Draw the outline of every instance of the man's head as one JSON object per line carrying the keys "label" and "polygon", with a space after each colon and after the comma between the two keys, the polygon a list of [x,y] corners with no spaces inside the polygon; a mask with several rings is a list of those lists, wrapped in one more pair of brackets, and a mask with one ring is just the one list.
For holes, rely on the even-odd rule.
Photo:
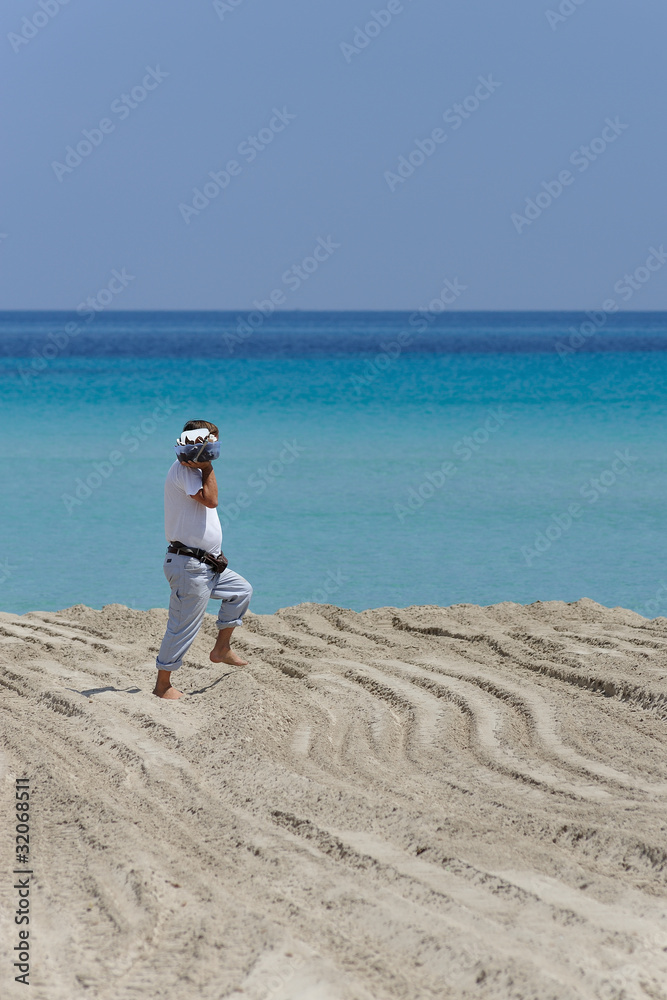
{"label": "man's head", "polygon": [[207,463],[218,458],[220,453],[219,434],[218,427],[213,423],[202,420],[190,420],[184,426],[183,431],[175,447],[178,459],[182,464]]}
{"label": "man's head", "polygon": [[215,436],[216,440],[219,439],[219,431],[217,426],[210,422],[202,420],[190,420],[183,426],[183,432],[194,430],[198,428],[202,428],[206,429]]}

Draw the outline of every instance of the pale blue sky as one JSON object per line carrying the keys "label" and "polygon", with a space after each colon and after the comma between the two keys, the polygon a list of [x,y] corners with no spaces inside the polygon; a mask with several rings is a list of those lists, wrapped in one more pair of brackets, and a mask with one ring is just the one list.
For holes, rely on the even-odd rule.
{"label": "pale blue sky", "polygon": [[[455,305],[461,309],[573,309],[599,306],[622,276],[643,264],[652,246],[667,245],[664,50],[667,11],[663,0],[558,2],[478,0],[389,0],[394,16],[359,53],[341,50],[387,1],[233,0],[231,4],[201,0],[120,0],[105,3],[70,0],[49,18],[58,1],[5,0],[1,14],[4,169],[0,226],[3,281],[0,308],[70,309],[108,284],[113,268],[135,276],[110,305],[120,309],[245,309],[280,287],[285,293],[284,309],[414,309],[436,296],[445,277],[467,286]],[[241,168],[225,190],[186,224],[178,205],[192,203],[193,191],[234,158]],[[510,217],[568,167],[574,180],[519,234]],[[88,157],[58,180],[53,165],[106,117],[114,127]],[[446,137],[403,184],[388,183],[384,175],[438,127]],[[340,244],[296,290],[284,285],[283,273],[311,254],[320,236]],[[584,172],[568,161],[572,152],[601,136],[608,117],[626,126]],[[295,116],[251,162],[238,146],[274,119],[274,107]],[[666,308],[667,267],[654,273],[624,308]],[[443,114],[475,92],[480,76],[494,80],[494,91],[455,129],[456,116]],[[169,74],[135,107],[119,112],[122,95],[141,85],[149,67]],[[546,11],[574,10],[551,27]],[[22,21],[36,15],[37,29]],[[22,27],[29,41],[16,42]]]}

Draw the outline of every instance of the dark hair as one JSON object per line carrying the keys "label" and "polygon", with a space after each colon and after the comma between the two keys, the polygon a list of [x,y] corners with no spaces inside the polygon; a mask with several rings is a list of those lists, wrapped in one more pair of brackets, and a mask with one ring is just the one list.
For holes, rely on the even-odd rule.
{"label": "dark hair", "polygon": [[190,420],[184,425],[183,430],[184,432],[201,428],[206,428],[218,438],[219,438],[219,431],[217,426],[213,423],[203,420]]}

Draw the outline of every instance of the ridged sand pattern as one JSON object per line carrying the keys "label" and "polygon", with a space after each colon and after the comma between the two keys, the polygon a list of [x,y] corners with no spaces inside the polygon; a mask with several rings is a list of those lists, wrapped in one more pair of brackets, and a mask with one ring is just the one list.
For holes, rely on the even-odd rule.
{"label": "ridged sand pattern", "polygon": [[[3,827],[11,827],[15,777],[30,777],[33,885],[31,995],[38,1000],[169,998],[176,1000],[376,1000],[406,998],[667,1000],[667,622],[583,601],[517,605],[385,608],[356,613],[329,605],[304,604],[269,616],[249,614],[234,646],[251,661],[242,669],[213,665],[207,657],[216,633],[213,615],[208,617],[176,682],[189,696],[170,704],[152,696],[155,652],[164,630],[167,612],[77,606],[58,613],[0,614],[0,762]],[[1,889],[1,940],[13,945],[12,888],[6,877]],[[12,835],[2,835],[3,871],[11,870]],[[19,991],[6,958],[0,971],[12,996]]]}

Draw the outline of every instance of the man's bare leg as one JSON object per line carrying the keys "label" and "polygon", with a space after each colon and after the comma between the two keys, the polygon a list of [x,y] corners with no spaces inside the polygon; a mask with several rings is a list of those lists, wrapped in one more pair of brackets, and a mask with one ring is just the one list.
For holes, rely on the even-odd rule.
{"label": "man's bare leg", "polygon": [[213,663],[225,663],[230,665],[239,666],[247,665],[247,661],[243,660],[235,653],[231,650],[230,645],[231,636],[234,626],[219,630],[218,637],[213,649],[210,653],[210,658]]}
{"label": "man's bare leg", "polygon": [[153,694],[159,697],[169,700],[175,700],[181,698],[184,694],[171,685],[171,671],[163,670],[158,670],[158,675],[155,688]]}

